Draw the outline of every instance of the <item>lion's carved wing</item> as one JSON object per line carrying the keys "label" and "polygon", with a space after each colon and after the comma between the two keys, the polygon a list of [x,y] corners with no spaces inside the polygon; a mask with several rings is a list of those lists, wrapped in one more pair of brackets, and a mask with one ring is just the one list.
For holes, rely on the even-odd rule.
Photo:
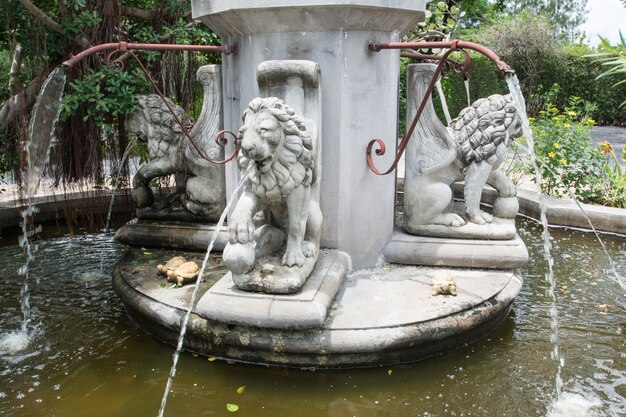
{"label": "lion's carved wing", "polygon": [[[197,74],[197,80],[202,86],[204,91],[203,104],[200,116],[190,132],[191,137],[195,143],[209,159],[216,160],[224,160],[224,149],[215,142],[215,137],[221,126],[221,104],[222,100],[221,93],[221,70],[219,65],[207,65],[199,68]],[[194,146],[186,146],[186,156],[204,164],[210,164],[210,162],[204,160]]]}

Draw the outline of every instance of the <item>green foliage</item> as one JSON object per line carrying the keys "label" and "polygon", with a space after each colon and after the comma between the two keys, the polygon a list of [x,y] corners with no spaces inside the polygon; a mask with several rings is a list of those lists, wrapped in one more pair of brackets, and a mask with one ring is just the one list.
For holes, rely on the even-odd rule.
{"label": "green foliage", "polygon": [[[530,119],[534,137],[535,151],[541,171],[542,182],[540,186],[543,192],[552,196],[569,198],[572,191],[580,201],[602,204],[613,204],[607,197],[608,191],[612,189],[612,183],[606,174],[607,159],[603,157],[598,149],[590,148],[588,142],[591,126],[596,123],[589,115],[594,109],[594,105],[577,97],[571,97],[569,102],[562,112],[549,101],[539,113],[538,117]],[[532,166],[528,172],[534,174]]]}
{"label": "green foliage", "polygon": [[[102,22],[98,12],[86,10],[78,14],[72,14],[61,21],[61,27],[65,35],[70,38],[77,36],[82,33],[86,28],[95,26]],[[84,5],[84,2],[80,3]]]}
{"label": "green foliage", "polygon": [[[608,69],[597,77],[598,80],[604,77],[611,77],[613,76],[622,78],[614,83],[612,87],[617,87],[625,83],[626,83],[626,40],[620,30],[620,45],[612,46],[607,38],[601,38],[602,42],[600,46],[601,53],[589,55],[591,57],[597,57],[596,61],[601,63],[604,67],[608,67]],[[626,99],[620,105],[620,107],[626,107]]]}
{"label": "green foliage", "polygon": [[572,45],[563,49],[563,53],[547,59],[543,62],[543,71],[537,81],[538,85],[533,93],[527,96],[531,109],[531,113],[536,114],[537,110],[543,108],[545,104],[544,96],[555,85],[559,86],[558,92],[551,97],[552,103],[561,108],[567,105],[570,96],[582,97],[597,104],[596,110],[592,113],[592,117],[601,125],[626,125],[626,113],[620,106],[626,96],[626,84],[615,85],[621,78],[616,74],[610,74],[598,79],[604,70],[603,66],[593,58],[588,56],[591,50],[586,45]]}
{"label": "green foliage", "polygon": [[136,110],[136,100],[135,95],[144,92],[149,88],[149,84],[142,72],[137,68],[131,71],[118,71],[107,67],[103,67],[97,70],[90,69],[84,77],[70,83],[72,92],[64,97],[61,107],[61,117],[63,121],[74,113],[82,103],[87,103],[87,114],[84,119],[93,117],[97,125],[105,132],[111,132],[115,129],[110,119]]}
{"label": "green foliage", "polygon": [[[626,114],[620,106],[626,96],[626,84],[614,85],[621,80],[618,74],[609,74],[597,79],[604,71],[602,63],[589,56],[593,51],[587,46],[582,44],[570,44],[564,45],[553,38],[550,24],[545,17],[523,13],[483,25],[479,29],[465,32],[464,38],[485,44],[499,54],[503,60],[516,70],[529,107],[529,114],[535,116],[546,106],[545,96],[555,84],[559,86],[558,92],[551,96],[552,103],[559,108],[567,107],[570,96],[582,97],[597,104],[597,108],[592,115],[600,124],[619,125],[626,125]],[[493,64],[479,57],[472,56],[472,70],[470,74],[470,84],[472,99],[506,91],[502,83],[493,81],[503,79]],[[464,87],[460,78],[453,81],[443,81],[452,115],[458,114],[456,110],[464,106],[455,103],[466,103]],[[474,90],[477,83],[482,86]]]}
{"label": "green foliage", "polygon": [[[607,140],[600,145],[600,153],[608,159],[605,168],[606,175],[610,184],[605,197],[607,204],[615,207],[626,208],[626,173],[622,170],[618,159],[611,144]],[[622,160],[626,160],[626,148],[622,148]]]}
{"label": "green foliage", "polygon": [[530,13],[534,15],[542,15],[551,21],[555,29],[555,33],[570,40],[574,40],[578,35],[577,27],[586,21],[588,11],[587,6],[588,0],[560,0],[556,1],[536,0],[505,0],[504,2],[508,11],[512,14],[517,14],[521,12]]}

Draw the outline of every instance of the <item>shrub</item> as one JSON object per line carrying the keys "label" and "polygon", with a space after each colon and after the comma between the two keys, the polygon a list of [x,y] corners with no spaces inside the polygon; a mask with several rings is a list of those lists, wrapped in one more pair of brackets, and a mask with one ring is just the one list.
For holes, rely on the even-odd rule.
{"label": "shrub", "polygon": [[[577,97],[571,97],[567,106],[561,111],[549,101],[536,118],[530,118],[535,144],[535,152],[541,172],[542,181],[540,185],[542,192],[552,196],[569,198],[572,190],[579,201],[610,205],[615,205],[615,196],[611,197],[614,183],[607,174],[608,161],[606,157],[602,155],[599,149],[589,148],[588,140],[591,127],[596,122],[588,116],[596,106]],[[529,167],[528,173],[534,174],[533,168]],[[548,98],[556,93],[554,89],[552,94],[548,94]]]}

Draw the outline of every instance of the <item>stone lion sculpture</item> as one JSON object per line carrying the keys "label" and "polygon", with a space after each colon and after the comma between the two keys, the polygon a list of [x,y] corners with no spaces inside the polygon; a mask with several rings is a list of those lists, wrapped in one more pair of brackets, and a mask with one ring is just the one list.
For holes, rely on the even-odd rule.
{"label": "stone lion sculpture", "polygon": [[[245,178],[245,189],[229,219],[229,242],[224,251],[224,262],[233,274],[233,278],[238,287],[246,290],[286,293],[297,291],[311,271],[318,256],[322,215],[319,204],[319,181],[317,175],[317,146],[314,128],[277,97],[253,99],[243,114],[243,125],[239,132],[238,140],[241,146],[239,164]],[[273,234],[274,246],[282,246],[286,234],[286,244],[281,262],[283,268],[276,269],[263,265],[262,271],[250,272],[264,252],[261,247],[267,236]],[[255,225],[253,218],[258,211],[263,211],[262,220]]]}
{"label": "stone lion sculpture", "polygon": [[[152,179],[173,174],[177,174],[177,182],[184,180],[184,186],[177,184],[178,192],[182,192],[182,205],[189,213],[215,221],[224,209],[225,203],[224,189],[221,168],[203,159],[185,137],[182,128],[165,104],[164,100],[173,108],[179,120],[187,124],[186,129],[190,131],[194,121],[188,117],[183,108],[166,98],[152,94],[137,96],[139,111],[129,115],[126,120],[126,127],[129,132],[136,134],[141,141],[147,142],[149,162],[140,167],[133,179],[133,189],[130,196],[138,208],[153,206],[155,199],[149,184]],[[192,137],[198,146],[212,159],[220,159],[220,149],[207,138],[203,138],[196,135]]]}
{"label": "stone lion sculpture", "polygon": [[470,221],[479,224],[491,223],[492,219],[491,215],[480,210],[480,202],[482,190],[487,183],[493,186],[499,193],[499,197],[514,197],[517,189],[504,173],[499,169],[511,140],[522,135],[521,123],[514,104],[511,95],[500,95],[496,94],[476,101],[469,107],[462,110],[457,118],[450,123],[450,130],[457,146],[457,156],[454,166],[458,169],[457,180],[464,179],[465,183],[464,193],[466,209],[466,213]]}
{"label": "stone lion sculpture", "polygon": [[[452,196],[451,183],[464,179],[465,214],[468,221],[480,225],[492,223],[493,215],[480,210],[480,200],[483,187],[488,183],[497,190],[501,201],[505,201],[503,212],[513,212],[511,218],[517,212],[516,187],[499,168],[511,139],[522,135],[520,120],[510,95],[494,95],[479,100],[460,112],[459,116],[451,122],[447,130],[435,115],[432,103],[428,103],[416,132],[416,142],[407,146],[407,168],[405,184],[405,206],[404,227],[407,232],[417,234],[430,234],[433,229],[424,226],[438,225],[456,228],[466,224],[465,218],[449,209]],[[429,70],[417,76],[430,76]]]}

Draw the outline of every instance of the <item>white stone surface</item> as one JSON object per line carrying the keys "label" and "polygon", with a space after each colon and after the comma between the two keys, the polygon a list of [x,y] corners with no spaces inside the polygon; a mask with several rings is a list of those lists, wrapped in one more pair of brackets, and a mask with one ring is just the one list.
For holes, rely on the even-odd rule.
{"label": "white stone surface", "polygon": [[233,281],[230,271],[204,294],[196,306],[195,312],[202,317],[224,323],[266,328],[295,329],[320,328],[325,319],[328,311],[343,278],[349,267],[348,255],[335,251],[326,250],[321,252],[315,268],[303,287],[298,293],[289,295],[273,295],[239,290]]}
{"label": "white stone surface", "polygon": [[497,269],[511,269],[524,267],[527,263],[529,258],[527,248],[519,236],[515,235],[515,237],[509,240],[461,239],[457,238],[445,238],[425,236],[419,236],[408,234],[398,229],[384,249],[385,259],[389,262],[408,265],[417,265]]}

